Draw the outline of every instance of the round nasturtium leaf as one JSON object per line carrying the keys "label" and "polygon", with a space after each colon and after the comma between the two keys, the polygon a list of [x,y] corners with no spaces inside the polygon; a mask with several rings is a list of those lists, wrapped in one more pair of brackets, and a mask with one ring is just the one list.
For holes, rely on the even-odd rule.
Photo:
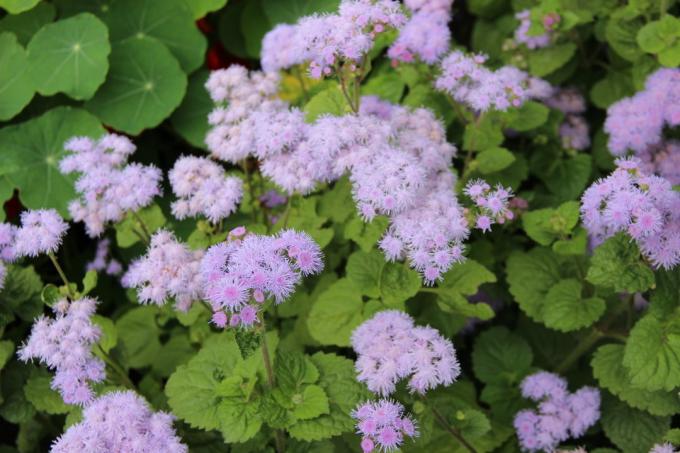
{"label": "round nasturtium leaf", "polygon": [[74,187],[75,176],[62,174],[59,170],[59,162],[66,152],[63,147],[66,140],[73,136],[89,136],[97,139],[105,132],[97,118],[83,110],[69,107],[57,107],[36,118],[23,123],[6,127],[0,130],[0,143],[2,143],[2,161],[14,163],[14,170],[1,176],[4,181],[18,190],[21,201],[27,207],[32,209],[45,208],[56,208],[64,217],[69,217],[67,206],[70,200],[76,198]]}
{"label": "round nasturtium leaf", "polygon": [[111,51],[106,24],[90,13],[83,13],[66,19],[46,25],[34,35],[27,47],[30,73],[38,92],[44,95],[51,95],[62,91],[76,100],[90,99],[105,79],[108,69],[108,56]]}
{"label": "round nasturtium leaf", "polygon": [[171,116],[171,122],[175,130],[186,140],[192,145],[196,147],[206,149],[205,138],[209,128],[207,118],[214,105],[204,85],[209,75],[209,71],[205,70],[201,70],[190,76],[188,84],[187,93],[182,103]]}
{"label": "round nasturtium leaf", "polygon": [[192,0],[187,2],[192,12],[195,19],[199,19],[203,17],[210,12],[216,11],[222,8],[227,4],[227,0]]}
{"label": "round nasturtium leaf", "polygon": [[163,44],[155,40],[145,39],[124,42],[114,45],[110,58],[110,69],[106,81],[91,100],[85,104],[85,108],[96,115],[106,124],[118,130],[135,135],[147,128],[155,127],[171,114],[181,102],[186,91],[187,79],[178,62]]}
{"label": "round nasturtium leaf", "polygon": [[45,25],[53,21],[56,15],[56,10],[53,4],[44,2],[39,4],[34,8],[26,12],[14,15],[8,15],[0,20],[0,32],[8,31],[14,33],[22,46],[26,46],[35,33]]}
{"label": "round nasturtium leaf", "polygon": [[34,87],[26,73],[28,66],[26,52],[18,42],[15,35],[8,32],[0,33],[0,68],[10,69],[0,71],[0,120],[8,120],[21,111],[30,101],[34,94]]}
{"label": "round nasturtium leaf", "polygon": [[41,1],[39,0],[0,0],[0,8],[7,10],[11,14],[18,14],[31,9]]}
{"label": "round nasturtium leaf", "polygon": [[203,64],[207,45],[206,39],[196,26],[193,15],[185,0],[118,0],[112,3],[106,16],[102,16],[108,25],[111,35],[111,40],[114,44],[133,41],[156,39],[165,45],[180,63],[183,70],[188,73],[192,72]]}

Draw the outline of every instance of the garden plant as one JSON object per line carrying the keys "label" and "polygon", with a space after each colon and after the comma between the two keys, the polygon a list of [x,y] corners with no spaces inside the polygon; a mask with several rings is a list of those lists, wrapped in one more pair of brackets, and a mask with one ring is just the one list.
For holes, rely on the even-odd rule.
{"label": "garden plant", "polygon": [[669,0],[0,0],[0,321],[0,453],[174,453],[515,452],[672,453],[680,449],[680,20],[680,3]]}

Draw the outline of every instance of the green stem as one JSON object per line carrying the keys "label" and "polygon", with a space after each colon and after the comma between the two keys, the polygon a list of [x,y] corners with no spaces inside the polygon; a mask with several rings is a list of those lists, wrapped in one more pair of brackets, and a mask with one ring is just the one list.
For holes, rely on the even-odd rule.
{"label": "green stem", "polygon": [[288,196],[287,204],[285,210],[283,214],[283,222],[282,229],[284,229],[287,227],[292,203],[292,196]]}
{"label": "green stem", "polygon": [[134,390],[136,390],[136,387],[122,367],[110,356],[107,354],[99,344],[97,344],[97,347],[101,353],[102,357],[105,362],[118,376],[122,381],[127,388]]}
{"label": "green stem", "polygon": [[149,230],[143,220],[136,211],[130,211],[142,230],[143,236],[142,240],[148,244],[150,243],[151,234],[150,234]]}
{"label": "green stem", "polygon": [[246,176],[246,183],[247,187],[251,200],[252,212],[253,222],[257,223],[257,218],[256,199],[252,182],[252,177],[250,171],[248,170],[248,166],[247,159],[242,160],[242,168]]}
{"label": "green stem", "polygon": [[566,371],[602,337],[604,336],[599,330],[593,329],[590,333],[581,340],[572,351],[555,370],[555,373],[562,374]]}
{"label": "green stem", "polygon": [[65,274],[63,270],[59,264],[53,252],[49,252],[48,255],[50,259],[57,271],[60,277],[67,289],[70,298],[75,300],[75,294],[73,294],[72,289],[70,283]]}
{"label": "green stem", "polygon": [[355,107],[351,97],[350,96],[347,90],[347,87],[345,79],[343,75],[338,72],[338,78],[340,82],[341,90],[351,110],[356,114],[358,113],[358,109],[356,108]]}
{"label": "green stem", "polygon": [[454,428],[448,423],[443,415],[434,407],[430,407],[431,410],[437,422],[446,430],[463,446],[471,453],[477,453],[476,449],[468,442],[466,440],[458,430]]}
{"label": "green stem", "polygon": [[[275,385],[275,378],[271,362],[271,358],[266,340],[266,331],[264,319],[264,313],[261,320],[261,345],[262,355],[268,382],[270,389],[274,389]],[[282,430],[275,430],[275,444],[277,453],[282,453],[285,451],[284,436]]]}

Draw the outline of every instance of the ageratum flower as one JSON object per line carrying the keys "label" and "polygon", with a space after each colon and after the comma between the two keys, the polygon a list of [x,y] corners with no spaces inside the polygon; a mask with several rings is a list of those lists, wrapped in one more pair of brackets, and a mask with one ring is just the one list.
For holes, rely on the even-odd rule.
{"label": "ageratum flower", "polygon": [[[545,32],[543,34],[534,36],[528,34],[531,24],[531,14],[530,10],[524,10],[515,14],[515,18],[521,22],[515,32],[514,36],[517,43],[524,44],[529,49],[537,49],[549,46],[552,40],[552,36],[551,29],[544,27]],[[551,20],[547,23],[552,24]]]}
{"label": "ageratum flower", "polygon": [[411,392],[423,394],[439,385],[450,385],[459,375],[461,370],[452,343],[440,335],[435,329],[428,327],[416,326],[412,318],[404,312],[393,310],[386,310],[378,313],[355,329],[351,338],[351,344],[358,356],[355,367],[358,373],[357,379],[361,382],[365,382],[370,390],[383,396],[393,393],[399,380],[409,378],[408,386]]}
{"label": "ageratum flower", "polygon": [[83,410],[83,420],[69,428],[51,447],[50,453],[97,452],[156,453],[186,453],[188,449],[176,434],[172,425],[174,417],[167,412],[153,412],[146,401],[132,391],[114,391],[101,396],[94,400]]}
{"label": "ageratum flower", "polygon": [[13,254],[16,258],[24,256],[34,257],[44,253],[54,253],[59,249],[64,235],[68,229],[68,225],[55,209],[42,209],[21,212],[21,227],[14,231],[14,239]]}
{"label": "ageratum flower", "polygon": [[357,432],[362,436],[361,446],[363,453],[370,453],[377,449],[387,452],[395,450],[403,443],[405,437],[415,437],[419,435],[415,422],[410,415],[404,413],[404,407],[400,403],[386,399],[382,399],[375,402],[368,401],[359,405],[351,414],[356,421]]}
{"label": "ageratum flower", "polygon": [[115,259],[109,257],[110,247],[110,240],[106,238],[100,240],[97,242],[96,253],[94,259],[86,265],[86,270],[89,271],[105,272],[106,274],[115,276],[121,273],[123,269],[121,263]]}
{"label": "ageratum flower", "polygon": [[88,382],[102,382],[105,377],[105,364],[91,352],[92,346],[99,340],[101,333],[99,327],[92,322],[92,316],[95,312],[97,301],[91,298],[83,298],[70,302],[65,299],[58,301],[53,308],[56,315],[53,319],[41,316],[34,323],[28,340],[18,351],[19,358],[24,361],[36,358],[55,371],[51,387],[59,391],[64,401],[69,404],[85,404],[92,400],[93,394]]}

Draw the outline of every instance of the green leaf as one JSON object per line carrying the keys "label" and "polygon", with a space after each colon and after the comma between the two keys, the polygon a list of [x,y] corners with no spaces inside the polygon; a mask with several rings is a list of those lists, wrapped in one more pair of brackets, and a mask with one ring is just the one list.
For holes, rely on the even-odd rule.
{"label": "green leaf", "polygon": [[351,281],[347,279],[341,279],[331,285],[327,290],[320,294],[312,307],[307,320],[307,325],[311,336],[322,344],[327,345],[350,346],[350,334],[363,320],[362,310],[363,304],[360,293]]}
{"label": "green leaf", "polygon": [[236,24],[239,27],[244,40],[244,45],[247,57],[259,60],[262,42],[266,33],[273,28],[275,24],[271,23],[266,14],[266,10],[262,0],[250,1],[245,3],[239,19]]}
{"label": "green leaf", "polygon": [[82,282],[83,288],[81,295],[86,295],[90,293],[97,286],[98,278],[97,271],[91,270],[86,272]]}
{"label": "green leaf", "polygon": [[658,54],[658,58],[660,63],[665,66],[674,68],[680,65],[680,39],[676,39],[676,43],[672,46],[665,49]]}
{"label": "green leaf", "polygon": [[503,114],[508,118],[507,126],[516,131],[523,132],[535,129],[541,126],[547,122],[551,110],[543,104],[533,101],[527,101],[519,109],[511,109]]}
{"label": "green leaf", "polygon": [[152,364],[161,349],[161,345],[159,339],[160,331],[156,321],[157,308],[149,306],[141,306],[133,309],[127,312],[116,321],[115,325],[118,332],[125,333],[119,337],[119,344],[122,354],[125,359],[124,363],[133,368],[141,368]]}
{"label": "green leaf", "polygon": [[227,0],[192,0],[187,2],[187,3],[193,14],[193,19],[198,19],[202,18],[211,12],[219,10],[227,4]]}
{"label": "green leaf", "polygon": [[501,383],[516,384],[529,373],[533,359],[533,352],[525,339],[511,332],[506,327],[494,327],[479,335],[475,342],[472,358],[475,376],[485,383]]}
{"label": "green leaf", "polygon": [[276,380],[279,387],[285,394],[290,395],[299,391],[304,384],[309,384],[316,383],[319,377],[319,371],[309,358],[301,353],[279,351],[275,363],[276,364],[275,371]]}
{"label": "green leaf", "polygon": [[605,109],[617,101],[625,97],[632,95],[635,91],[633,84],[633,79],[629,73],[617,71],[609,71],[605,77],[594,84],[590,91],[590,97],[594,104],[598,107]]}
{"label": "green leaf", "polygon": [[[164,0],[160,2],[155,0],[116,0],[111,6],[107,14],[103,16],[109,28],[115,55],[117,47],[128,47],[133,42],[137,43],[160,42],[178,60],[181,67],[186,73],[191,73],[203,64],[205,53],[207,49],[206,39],[195,25],[193,13],[189,7],[186,0]],[[162,61],[153,61],[153,53],[158,51],[161,46],[156,46],[153,51],[149,51],[146,56],[152,60],[143,65],[137,60],[141,67],[152,68],[154,64],[164,66],[156,73],[161,74],[166,71],[170,71]],[[183,93],[183,89],[175,88],[177,90]]]}
{"label": "green leaf", "polygon": [[571,201],[562,204],[558,209],[549,208],[541,209],[524,213],[522,217],[523,227],[529,237],[538,243],[547,246],[560,236],[569,234],[579,221],[579,202]]}
{"label": "green leaf", "polygon": [[304,108],[305,116],[305,120],[309,123],[313,122],[323,115],[342,116],[350,111],[348,104],[338,84],[334,84],[313,96],[307,103]]}
{"label": "green leaf", "polygon": [[8,15],[0,21],[0,32],[4,31],[8,31],[15,34],[20,44],[24,46],[28,43],[34,34],[45,25],[53,21],[56,14],[55,8],[51,3],[41,2],[34,8],[28,11],[14,15]]}
{"label": "green leaf", "polygon": [[575,279],[564,279],[551,287],[546,295],[546,299],[543,306],[543,310],[544,322],[547,327],[564,332],[567,332],[590,326],[602,316],[606,307],[605,301],[596,297],[582,299],[582,283]]}
{"label": "green leaf", "polygon": [[680,19],[670,15],[665,15],[660,20],[649,22],[637,32],[636,40],[641,49],[647,53],[658,54],[670,47],[680,38]]}
{"label": "green leaf", "polygon": [[42,280],[32,266],[21,267],[13,265],[8,267],[7,275],[5,279],[4,286],[0,292],[0,306],[11,309],[15,313],[22,319],[26,321],[32,322],[34,318],[43,312],[43,305],[40,296],[43,286]]}
{"label": "green leaf", "polygon": [[563,201],[572,200],[580,196],[589,181],[592,168],[592,156],[585,154],[578,154],[575,156],[564,159],[560,159],[553,164],[549,170],[539,174],[540,178],[552,193],[556,195],[559,201]]}
{"label": "green leaf", "polygon": [[653,314],[648,314],[638,321],[631,331],[625,349],[623,364],[628,369],[631,382],[634,386],[651,391],[662,390],[669,391],[676,387],[680,386],[680,320],[675,316],[663,321],[658,319]]}
{"label": "green leaf", "polygon": [[483,150],[476,156],[477,170],[483,174],[487,174],[503,170],[515,161],[514,155],[506,149],[501,147],[494,147]]}
{"label": "green leaf", "polygon": [[586,279],[593,284],[608,287],[612,287],[618,292],[626,292],[630,293],[643,292],[652,287],[655,283],[654,274],[645,262],[641,259],[639,250],[635,242],[622,233],[619,233],[598,246],[595,250],[587,274]]}
{"label": "green leaf", "polygon": [[292,414],[297,418],[303,420],[313,419],[323,414],[328,414],[330,411],[328,399],[324,390],[320,387],[316,385],[309,385],[304,390],[302,394],[299,398],[292,398],[296,404]]}
{"label": "green leaf", "polygon": [[[308,197],[303,198],[294,199],[289,214],[287,228],[291,228],[307,232],[321,248],[325,247],[331,242],[333,235],[333,229],[322,227],[329,219],[318,214],[317,209],[318,197]],[[283,215],[276,225],[276,230],[282,229],[285,221]]]}
{"label": "green leaf", "polygon": [[463,137],[463,148],[467,150],[478,151],[498,146],[503,142],[504,138],[502,130],[502,125],[495,114],[486,114],[480,117],[479,121],[470,123],[466,125]]}
{"label": "green leaf", "polygon": [[317,13],[331,13],[336,12],[340,1],[338,0],[262,0],[263,8],[269,20],[272,24],[285,23],[295,23],[299,18]]}
{"label": "green leaf", "polygon": [[380,296],[380,290],[381,276],[386,263],[383,254],[376,250],[369,252],[365,252],[360,250],[349,256],[346,267],[347,278],[351,281],[362,294],[372,298],[376,298]]}
{"label": "green leaf", "polygon": [[403,94],[406,85],[398,73],[394,72],[386,72],[371,78],[363,85],[361,87],[361,92],[362,96],[371,95],[377,96],[382,99],[394,103],[399,103]]}
{"label": "green leaf", "polygon": [[0,0],[0,8],[7,10],[11,14],[18,14],[23,12],[29,10],[35,6],[41,0]]}
{"label": "green leaf", "polygon": [[601,423],[605,433],[612,442],[625,453],[647,453],[655,443],[659,443],[670,426],[670,418],[654,416],[646,412],[634,409],[610,395],[604,395],[602,411]]}
{"label": "green leaf", "polygon": [[190,360],[195,355],[196,351],[192,346],[187,335],[177,335],[170,338],[166,343],[162,345],[160,352],[155,358],[152,364],[152,369],[157,376],[166,377],[172,374],[178,366],[182,365]]}
{"label": "green leaf", "polygon": [[344,237],[353,241],[358,244],[361,249],[365,252],[369,252],[373,248],[376,243],[382,236],[387,228],[389,222],[386,217],[381,216],[374,218],[372,222],[366,223],[360,218],[357,216],[353,216],[345,226],[344,233]]}
{"label": "green leaf", "polygon": [[88,136],[96,139],[105,132],[97,119],[83,110],[66,107],[57,107],[32,120],[16,125],[6,127],[0,130],[0,139],[4,159],[18,164],[17,170],[5,176],[9,183],[20,190],[22,203],[30,209],[49,208],[56,208],[63,217],[70,218],[67,207],[70,200],[76,198],[74,187],[75,176],[63,175],[58,168],[59,162],[65,154],[63,147],[64,142],[73,136]]}
{"label": "green leaf", "polygon": [[680,444],[680,429],[676,428],[671,428],[664,436],[664,440],[673,444],[676,445]]}
{"label": "green leaf", "polygon": [[421,286],[421,279],[418,273],[409,267],[404,263],[388,262],[385,265],[380,276],[380,295],[384,304],[391,306],[400,306],[401,303],[412,297],[417,293]]}
{"label": "green leaf", "polygon": [[213,110],[213,104],[204,85],[209,75],[209,71],[200,70],[190,76],[186,94],[180,106],[175,110],[170,119],[175,130],[188,142],[192,145],[199,148],[206,149],[205,138],[209,128],[207,120],[208,114]]}
{"label": "green leaf", "polygon": [[494,316],[494,311],[488,304],[482,303],[472,303],[468,301],[468,297],[476,293],[482,284],[496,281],[496,276],[482,265],[472,259],[468,259],[462,263],[456,264],[443,276],[443,280],[439,283],[437,301],[443,310],[450,313],[455,313],[465,317],[475,317],[484,320],[488,320]]}
{"label": "green leaf", "polygon": [[138,134],[144,129],[154,127],[170,115],[180,103],[186,91],[187,80],[178,62],[168,50],[160,42],[151,39],[128,40],[114,45],[110,58],[110,68],[106,81],[92,98],[84,105],[87,109],[101,118],[103,122],[119,130],[132,134]]}
{"label": "green leaf", "polygon": [[242,362],[240,352],[232,334],[227,332],[209,338],[198,353],[187,364],[179,366],[175,372],[171,375],[165,387],[165,392],[168,397],[168,403],[174,414],[195,428],[207,430],[219,429],[220,425],[218,414],[221,398],[217,396],[217,388],[226,376],[230,376],[237,364]]}
{"label": "green leaf", "polygon": [[75,99],[80,100],[91,98],[104,81],[109,68],[108,59],[111,49],[108,39],[108,31],[103,22],[90,13],[84,13],[46,25],[37,32],[27,46],[27,50],[30,74],[38,92],[47,96],[62,92]]}
{"label": "green leaf", "polygon": [[36,411],[35,407],[26,399],[23,388],[30,375],[32,369],[28,366],[13,360],[2,372],[2,378],[0,381],[1,393],[4,398],[4,402],[0,397],[0,416],[11,423],[17,424],[28,421],[35,415]]}
{"label": "green leaf", "polygon": [[572,57],[576,50],[576,45],[572,43],[564,43],[566,44],[556,45],[540,49],[534,50],[529,54],[529,68],[532,75],[539,77],[543,77],[552,73],[564,66]]}
{"label": "green leaf", "polygon": [[639,20],[626,21],[616,18],[612,18],[607,22],[605,30],[605,36],[607,41],[617,54],[623,58],[631,62],[636,62],[643,54],[636,41],[636,37],[643,22]]}
{"label": "green leaf", "polygon": [[107,353],[117,345],[118,341],[118,332],[114,323],[111,319],[95,314],[92,318],[93,323],[101,329],[102,334],[98,342],[99,346]]}
{"label": "green leaf", "polygon": [[320,377],[317,385],[323,389],[328,398],[328,413],[309,420],[300,420],[288,429],[290,435],[297,440],[312,441],[326,439],[348,432],[354,432],[354,421],[350,414],[357,404],[368,397],[368,393],[361,384],[357,383],[353,361],[333,354],[319,353],[313,355],[310,359],[319,371]]}
{"label": "green leaf", "polygon": [[[128,214],[123,220],[115,225],[116,235],[116,242],[119,247],[126,248],[135,244],[141,240],[140,235],[143,231],[136,216]],[[137,212],[137,216],[142,220],[149,233],[152,234],[164,225],[165,225],[166,219],[160,207],[156,203]]]}
{"label": "green leaf", "polygon": [[34,405],[37,410],[51,414],[64,414],[69,412],[70,408],[63,402],[60,394],[50,387],[51,378],[47,376],[34,376],[26,382],[23,389],[27,400]]}
{"label": "green leaf", "polygon": [[2,340],[0,343],[0,371],[12,356],[14,352],[14,343],[8,340]]}
{"label": "green leaf", "polygon": [[631,406],[637,409],[645,410],[653,415],[662,416],[669,416],[680,411],[680,398],[675,391],[649,391],[633,386],[627,370],[623,365],[624,353],[624,346],[617,344],[608,344],[599,347],[593,356],[591,363],[594,377],[598,380],[600,386],[606,389]]}
{"label": "green leaf", "polygon": [[544,308],[546,296],[551,287],[561,280],[560,273],[560,266],[555,256],[550,250],[542,248],[536,248],[528,252],[514,252],[507,261],[507,277],[510,292],[518,303],[520,307],[528,316],[537,321],[542,322],[544,315]]}
{"label": "green leaf", "polygon": [[7,70],[0,72],[0,120],[8,120],[21,111],[30,101],[33,97],[34,93],[34,87],[29,78],[28,70],[27,55],[25,51],[18,42],[14,34],[7,32],[2,32],[0,35],[0,67],[7,68],[11,68],[11,71]]}
{"label": "green leaf", "polygon": [[41,299],[43,303],[52,308],[62,297],[59,287],[53,284],[46,284],[41,292]]}

